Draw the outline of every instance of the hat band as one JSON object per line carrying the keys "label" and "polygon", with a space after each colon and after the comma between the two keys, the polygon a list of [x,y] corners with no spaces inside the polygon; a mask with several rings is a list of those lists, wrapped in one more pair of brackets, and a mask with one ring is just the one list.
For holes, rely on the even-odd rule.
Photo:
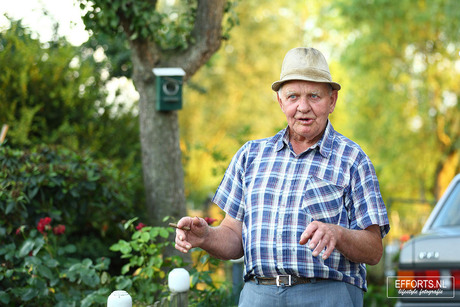
{"label": "hat band", "polygon": [[282,81],[292,79],[292,77],[300,77],[301,80],[317,80],[323,82],[332,82],[331,74],[327,71],[308,67],[307,68],[299,69],[300,68],[290,70],[288,74],[283,75],[280,77],[280,81]]}

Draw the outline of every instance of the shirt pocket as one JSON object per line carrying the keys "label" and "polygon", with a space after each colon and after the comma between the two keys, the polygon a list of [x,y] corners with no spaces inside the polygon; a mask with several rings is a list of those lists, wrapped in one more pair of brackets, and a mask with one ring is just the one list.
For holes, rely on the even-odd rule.
{"label": "shirt pocket", "polygon": [[344,226],[349,223],[344,205],[344,192],[345,188],[319,178],[311,177],[307,180],[306,189],[303,198],[302,205],[302,209],[316,221],[333,224],[340,224]]}

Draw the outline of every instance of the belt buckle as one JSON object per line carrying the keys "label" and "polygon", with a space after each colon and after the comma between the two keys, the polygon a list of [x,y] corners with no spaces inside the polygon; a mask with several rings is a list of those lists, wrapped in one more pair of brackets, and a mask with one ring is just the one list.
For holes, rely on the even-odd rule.
{"label": "belt buckle", "polygon": [[[276,286],[291,286],[292,284],[292,280],[291,275],[277,275],[276,278]],[[288,284],[280,283],[280,277],[287,277],[288,279]]]}

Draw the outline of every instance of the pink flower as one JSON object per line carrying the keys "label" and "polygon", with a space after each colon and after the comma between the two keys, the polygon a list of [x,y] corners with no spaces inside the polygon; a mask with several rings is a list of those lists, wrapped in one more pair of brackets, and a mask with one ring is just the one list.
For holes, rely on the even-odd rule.
{"label": "pink flower", "polygon": [[204,218],[208,225],[210,225],[214,223],[214,222],[218,220],[216,219],[215,219],[208,217],[206,217]]}
{"label": "pink flower", "polygon": [[139,223],[136,227],[135,226],[136,230],[140,230],[147,225],[144,225],[146,224],[141,223]]}
{"label": "pink flower", "polygon": [[53,228],[53,232],[55,235],[59,235],[64,234],[66,227],[65,229],[65,225],[60,224],[58,225]]}

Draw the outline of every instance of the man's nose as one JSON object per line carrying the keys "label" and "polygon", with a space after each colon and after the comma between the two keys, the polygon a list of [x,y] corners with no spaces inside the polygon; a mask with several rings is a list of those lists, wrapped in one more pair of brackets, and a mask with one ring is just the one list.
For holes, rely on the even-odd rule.
{"label": "man's nose", "polygon": [[311,108],[310,104],[307,98],[308,97],[301,97],[298,105],[297,110],[304,113],[308,112]]}

